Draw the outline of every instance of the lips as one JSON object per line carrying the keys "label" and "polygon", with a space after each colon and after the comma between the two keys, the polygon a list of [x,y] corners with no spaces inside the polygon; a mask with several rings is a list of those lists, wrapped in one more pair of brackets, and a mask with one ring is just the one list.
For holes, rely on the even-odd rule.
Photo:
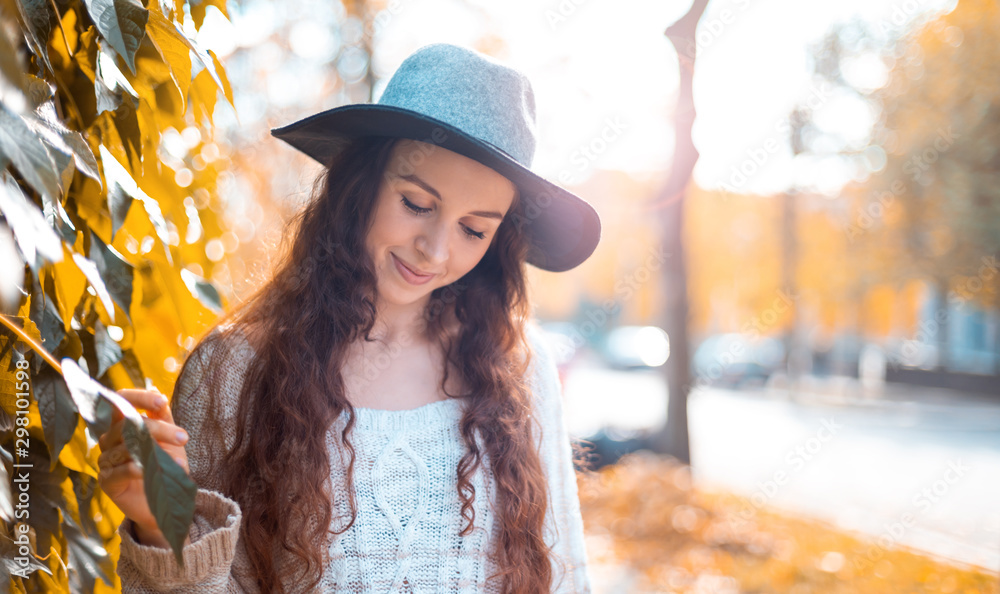
{"label": "lips", "polygon": [[405,264],[393,254],[390,254],[397,269],[401,276],[409,283],[417,285],[423,284],[432,279],[435,275],[416,271]]}

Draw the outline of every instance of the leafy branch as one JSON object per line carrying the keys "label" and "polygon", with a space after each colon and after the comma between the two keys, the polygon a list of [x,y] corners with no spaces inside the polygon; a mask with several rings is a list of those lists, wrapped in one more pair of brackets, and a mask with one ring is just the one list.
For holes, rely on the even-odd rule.
{"label": "leafy branch", "polygon": [[[91,431],[100,434],[106,432],[111,424],[111,406],[116,407],[124,416],[123,440],[131,456],[143,469],[144,485],[147,501],[160,529],[171,546],[179,565],[183,566],[182,549],[192,523],[197,486],[178,463],[156,443],[145,424],[143,415],[120,395],[93,380],[73,359],[66,357],[60,362],[5,315],[0,314],[0,321],[61,375],[73,400],[70,404],[86,422]],[[57,451],[52,458],[58,457]]]}

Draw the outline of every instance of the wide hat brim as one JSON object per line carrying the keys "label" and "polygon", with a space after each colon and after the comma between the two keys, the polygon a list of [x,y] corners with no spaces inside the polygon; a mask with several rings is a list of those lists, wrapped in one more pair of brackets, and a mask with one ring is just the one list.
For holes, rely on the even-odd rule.
{"label": "wide hat brim", "polygon": [[572,269],[587,259],[594,251],[600,240],[601,222],[596,210],[583,199],[538,175],[492,144],[467,134],[457,127],[418,112],[390,105],[372,104],[352,104],[323,111],[283,127],[272,129],[271,134],[328,167],[351,139],[364,136],[386,136],[412,139],[442,147],[475,160],[495,170],[516,185],[525,203],[522,219],[513,222],[522,225],[530,245],[527,262],[543,270],[561,272]]}

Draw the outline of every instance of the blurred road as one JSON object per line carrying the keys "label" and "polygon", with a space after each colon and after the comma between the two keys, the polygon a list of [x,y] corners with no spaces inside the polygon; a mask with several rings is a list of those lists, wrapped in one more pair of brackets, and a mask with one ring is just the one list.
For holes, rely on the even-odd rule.
{"label": "blurred road", "polygon": [[[694,478],[704,487],[719,487],[748,496],[752,502],[743,513],[750,518],[760,506],[767,505],[827,520],[847,529],[873,535],[882,546],[901,545],[996,571],[1000,569],[1000,399],[966,397],[952,392],[888,385],[877,396],[849,380],[814,380],[794,390],[766,389],[743,391],[703,388],[692,393],[689,403]],[[566,376],[567,421],[574,436],[592,435],[595,426],[618,423],[626,427],[624,435],[660,423],[665,416],[665,386],[656,371],[615,371],[590,365],[571,368]]]}
{"label": "blurred road", "polygon": [[996,571],[1000,569],[1000,405],[957,403],[948,405],[914,401],[878,401],[843,399],[799,393],[791,398],[779,391],[736,392],[720,390],[703,390],[692,395],[689,403],[692,443],[692,463],[695,479],[705,485],[718,485],[750,496],[754,506],[771,505],[811,515],[876,537],[885,545],[899,544]]}

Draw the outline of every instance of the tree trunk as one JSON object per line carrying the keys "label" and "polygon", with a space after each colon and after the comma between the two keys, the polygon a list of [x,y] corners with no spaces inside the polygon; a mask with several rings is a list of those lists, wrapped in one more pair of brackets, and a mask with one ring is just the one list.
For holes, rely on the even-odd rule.
{"label": "tree trunk", "polygon": [[692,87],[696,50],[695,38],[697,25],[709,0],[695,0],[688,12],[665,32],[677,52],[680,65],[680,77],[675,119],[675,150],[669,177],[660,194],[652,204],[653,211],[660,217],[663,233],[661,241],[664,253],[668,256],[663,270],[666,290],[665,317],[663,325],[670,338],[670,356],[665,367],[668,392],[668,422],[652,438],[650,446],[657,452],[671,455],[686,464],[690,464],[690,450],[687,408],[687,398],[691,386],[688,326],[688,292],[683,240],[684,218],[684,199],[698,155],[692,139],[692,129],[695,116]]}

